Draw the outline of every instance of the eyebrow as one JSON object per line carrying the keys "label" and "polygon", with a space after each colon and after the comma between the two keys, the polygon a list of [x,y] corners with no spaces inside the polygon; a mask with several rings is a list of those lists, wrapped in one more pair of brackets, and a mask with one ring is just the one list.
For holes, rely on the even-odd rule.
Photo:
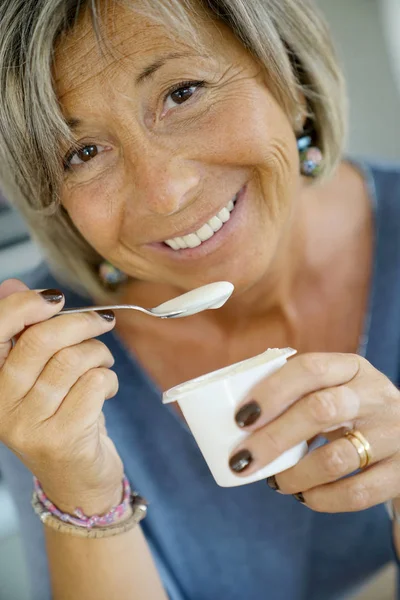
{"label": "eyebrow", "polygon": [[[135,80],[136,85],[142,84],[145,80],[150,78],[154,75],[156,71],[163,67],[169,60],[191,57],[194,56],[193,52],[185,51],[187,52],[178,52],[170,53],[163,57],[161,57],[156,60],[142,69],[137,76]],[[76,130],[81,126],[82,122],[80,119],[72,118],[68,119],[66,123],[71,130]]]}
{"label": "eyebrow", "polygon": [[170,60],[182,58],[193,57],[193,52],[186,51],[188,52],[179,52],[171,53],[154,61],[143,69],[141,71],[136,78],[136,84],[138,85],[142,83],[147,79],[152,77],[156,71],[162,67]]}
{"label": "eyebrow", "polygon": [[76,118],[71,118],[66,121],[66,123],[71,130],[73,130],[77,129],[81,125],[82,121]]}

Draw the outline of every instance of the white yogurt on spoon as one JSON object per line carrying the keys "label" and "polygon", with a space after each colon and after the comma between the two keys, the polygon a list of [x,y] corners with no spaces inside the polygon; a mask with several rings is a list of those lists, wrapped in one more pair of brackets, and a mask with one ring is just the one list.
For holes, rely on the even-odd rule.
{"label": "white yogurt on spoon", "polygon": [[209,309],[217,309],[223,306],[233,292],[234,288],[233,284],[229,282],[216,282],[195,289],[168,301],[152,309],[152,312],[156,314],[158,313],[182,311],[177,317],[189,316]]}

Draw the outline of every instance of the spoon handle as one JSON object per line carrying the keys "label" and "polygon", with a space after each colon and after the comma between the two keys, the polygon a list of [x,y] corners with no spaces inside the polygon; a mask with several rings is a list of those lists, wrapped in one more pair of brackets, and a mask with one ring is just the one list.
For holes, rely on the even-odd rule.
{"label": "spoon handle", "polygon": [[185,316],[186,310],[180,310],[160,312],[153,312],[153,309],[147,309],[140,306],[134,305],[109,305],[107,306],[95,306],[72,308],[68,308],[64,309],[55,315],[56,316],[64,314],[73,314],[96,311],[105,310],[110,310],[129,309],[138,311],[151,316],[165,319],[166,318],[174,318],[182,316]]}
{"label": "spoon handle", "polygon": [[133,305],[109,305],[105,306],[93,306],[72,308],[68,308],[64,309],[58,313],[59,315],[64,314],[71,314],[88,312],[97,311],[107,310],[130,309],[137,310],[141,312],[147,313],[151,312],[146,309],[142,307]]}

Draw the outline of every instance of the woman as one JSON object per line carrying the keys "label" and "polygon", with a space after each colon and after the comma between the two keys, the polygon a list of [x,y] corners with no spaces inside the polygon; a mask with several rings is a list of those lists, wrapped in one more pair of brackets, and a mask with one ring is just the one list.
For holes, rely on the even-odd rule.
{"label": "woman", "polygon": [[[330,599],[349,593],[394,557],[391,522],[381,503],[400,497],[399,284],[400,247],[399,170],[344,162],[345,91],[325,26],[312,3],[289,0],[188,2],[41,0],[0,1],[1,181],[46,253],[52,274],[44,266],[22,282],[10,279],[1,285],[0,465],[18,504],[36,598],[191,600]],[[233,450],[229,465],[240,479],[303,439],[317,440],[312,451],[293,468],[265,482],[225,489],[216,486],[181,415],[161,405],[160,391],[201,374],[257,354],[269,347],[296,347],[299,355],[253,390],[236,415],[237,425],[250,433],[244,444]],[[114,301],[152,306],[190,289],[219,279],[233,282],[236,293],[223,308],[180,320],[160,321],[130,312],[73,314],[52,319],[62,308]],[[137,526],[145,511],[129,498],[129,483],[149,500],[148,516]],[[33,474],[36,478],[35,509],[46,519],[44,526],[29,505]],[[108,513],[122,498],[122,480],[125,501],[114,515]],[[91,528],[88,518],[108,514]]]}

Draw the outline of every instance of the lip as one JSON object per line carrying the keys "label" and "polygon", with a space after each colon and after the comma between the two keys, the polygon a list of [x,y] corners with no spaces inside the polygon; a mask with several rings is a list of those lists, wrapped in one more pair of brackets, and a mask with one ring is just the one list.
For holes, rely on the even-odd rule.
{"label": "lip", "polygon": [[[227,203],[224,205],[215,212],[211,213],[208,217],[202,217],[195,222],[189,229],[182,230],[179,232],[175,232],[174,236],[170,236],[169,238],[164,238],[154,241],[148,245],[152,245],[162,243],[167,239],[173,239],[177,237],[183,237],[194,233],[197,231],[212,218],[218,214],[221,210],[227,206]],[[240,194],[243,189],[243,188],[236,194],[232,196],[231,200],[235,200],[233,199]]]}
{"label": "lip", "polygon": [[[177,250],[174,250],[163,242],[155,242],[148,245],[148,247],[177,260],[189,260],[202,257],[211,253],[218,247],[224,244],[226,240],[230,235],[236,226],[237,222],[242,218],[243,208],[245,204],[244,200],[246,195],[247,187],[246,183],[236,195],[237,199],[229,221],[224,223],[223,227],[210,238],[197,247]],[[173,237],[183,237],[177,235]],[[202,227],[200,223],[199,228]]]}

